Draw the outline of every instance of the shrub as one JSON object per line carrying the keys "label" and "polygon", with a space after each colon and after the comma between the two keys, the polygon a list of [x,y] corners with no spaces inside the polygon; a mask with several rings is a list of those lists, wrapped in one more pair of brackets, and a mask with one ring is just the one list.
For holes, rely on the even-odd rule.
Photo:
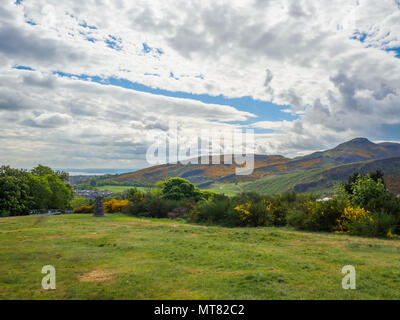
{"label": "shrub", "polygon": [[337,221],[337,225],[335,227],[335,233],[349,233],[355,224],[371,224],[373,221],[371,213],[363,208],[358,207],[354,208],[349,206],[345,208],[341,216]]}
{"label": "shrub", "polygon": [[292,195],[294,194],[289,194],[289,199],[284,196],[275,196],[272,200],[267,202],[267,207],[266,209],[269,214],[269,225],[278,226],[283,226],[287,224],[288,204],[286,203],[294,203],[296,197]]}
{"label": "shrub", "polygon": [[162,183],[161,193],[163,199],[174,200],[178,201],[184,199],[192,199],[196,201],[203,199],[201,191],[186,179],[176,177],[174,178],[170,178],[166,180]]}
{"label": "shrub", "polygon": [[243,193],[232,200],[236,203],[234,209],[239,214],[242,224],[250,226],[282,226],[286,225],[286,217],[288,209],[288,206],[283,199],[285,199],[281,195],[272,197],[264,198],[260,195],[256,193]]}
{"label": "shrub", "polygon": [[345,208],[349,207],[349,202],[346,200],[330,199],[332,200],[318,202],[312,201],[306,201],[300,204],[297,210],[295,210],[288,215],[288,220],[290,225],[304,230],[319,231],[326,231],[330,232],[334,231],[338,221],[341,217]]}
{"label": "shrub", "polygon": [[93,213],[94,207],[94,205],[90,205],[88,206],[82,206],[74,209],[74,213]]}
{"label": "shrub", "polygon": [[106,213],[118,213],[122,212],[123,208],[129,205],[131,202],[127,200],[123,200],[111,199],[111,200],[104,202],[104,208]]}
{"label": "shrub", "polygon": [[400,200],[393,194],[387,190],[382,180],[378,177],[373,178],[368,175],[361,177],[360,175],[357,181],[353,183],[352,188],[352,193],[350,196],[353,207],[360,207],[372,212],[384,211],[395,216],[400,217]]}
{"label": "shrub", "polygon": [[216,195],[211,198],[207,200],[198,202],[189,213],[188,217],[189,221],[206,223],[213,224],[219,224],[227,226],[238,226],[242,224],[238,213],[233,208],[232,200],[228,197],[224,195]]}
{"label": "shrub", "polygon": [[214,196],[218,194],[212,191],[206,190],[202,190],[200,191],[203,198],[203,199],[207,200],[213,197]]}
{"label": "shrub", "polygon": [[89,205],[88,204],[88,202],[86,198],[82,197],[76,197],[72,199],[70,203],[70,207],[71,205],[72,209],[75,209],[81,207]]}
{"label": "shrub", "polygon": [[144,193],[141,191],[140,191],[135,187],[133,188],[128,189],[124,195],[124,198],[129,201],[133,203],[134,202],[142,201],[144,197]]}
{"label": "shrub", "polygon": [[368,216],[369,217],[364,217],[353,222],[350,226],[349,231],[351,234],[358,235],[378,237],[386,237],[393,238],[393,231],[395,230],[397,221],[396,217],[387,213],[383,211],[379,212],[373,213]]}
{"label": "shrub", "polygon": [[124,207],[122,211],[124,213],[137,216],[144,216],[158,218],[168,218],[168,213],[179,207],[186,207],[188,204],[184,201],[180,201],[165,199],[154,193],[150,192],[144,196],[143,200],[135,203],[131,203]]}
{"label": "shrub", "polygon": [[243,192],[233,197],[233,203],[237,204],[238,205],[246,203],[251,203],[260,202],[264,200],[263,196],[255,192]]}
{"label": "shrub", "polygon": [[297,193],[294,191],[289,191],[282,194],[282,201],[288,204],[294,204],[296,202],[297,198]]}

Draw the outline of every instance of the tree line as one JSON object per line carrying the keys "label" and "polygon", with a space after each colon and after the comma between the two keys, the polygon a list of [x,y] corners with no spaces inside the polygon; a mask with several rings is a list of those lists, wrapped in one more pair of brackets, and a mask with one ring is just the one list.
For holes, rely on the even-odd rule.
{"label": "tree line", "polygon": [[73,192],[72,187],[69,183],[69,174],[63,171],[53,171],[50,167],[39,165],[30,171],[12,168],[9,166],[0,166],[0,216],[15,216],[26,215],[35,210],[58,209],[64,210],[69,208],[70,202],[73,197]]}

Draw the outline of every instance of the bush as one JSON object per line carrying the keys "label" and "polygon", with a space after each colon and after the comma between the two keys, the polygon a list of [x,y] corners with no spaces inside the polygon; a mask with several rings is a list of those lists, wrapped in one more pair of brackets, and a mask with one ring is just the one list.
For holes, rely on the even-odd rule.
{"label": "bush", "polygon": [[330,232],[334,231],[338,221],[341,217],[345,208],[349,207],[349,202],[345,200],[332,199],[332,200],[318,202],[314,201],[306,201],[300,204],[297,210],[292,211],[288,216],[288,221],[290,225],[303,230],[320,231],[326,231]]}
{"label": "bush", "polygon": [[203,199],[201,191],[186,179],[176,177],[174,178],[170,178],[166,180],[162,183],[162,187],[161,191],[163,199],[173,200],[177,201],[185,199],[192,199],[196,201]]}
{"label": "bush", "polygon": [[356,235],[368,236],[377,237],[386,237],[393,238],[393,233],[396,227],[397,219],[396,217],[387,213],[383,211],[370,214],[368,217],[364,217],[355,221],[351,224],[349,229],[349,233]]}
{"label": "bush", "polygon": [[188,220],[195,222],[198,222],[212,224],[219,224],[227,226],[238,226],[242,223],[237,212],[234,210],[232,200],[228,197],[224,195],[215,195],[207,200],[198,202],[189,213]]}
{"label": "bush", "polygon": [[235,206],[234,210],[238,213],[241,220],[244,225],[257,227],[258,226],[282,226],[286,225],[287,208],[283,205],[281,196],[277,196],[270,200],[264,199],[260,201],[254,202],[248,202]]}
{"label": "bush", "polygon": [[129,204],[123,208],[122,212],[130,215],[151,217],[158,218],[168,218],[168,213],[179,207],[187,207],[189,204],[184,201],[181,201],[165,199],[156,194],[150,192],[145,195],[142,201],[137,202]]}
{"label": "bush", "polygon": [[289,191],[282,194],[282,201],[288,204],[294,204],[296,201],[298,196],[296,192],[294,191]]}
{"label": "bush", "polygon": [[93,213],[94,209],[94,205],[90,205],[88,206],[82,206],[74,209],[74,213]]}
{"label": "bush", "polygon": [[394,213],[400,209],[396,200],[385,187],[381,180],[374,181],[371,177],[367,176],[365,177],[361,177],[353,184],[353,188],[352,201],[353,206],[359,206],[369,211],[374,212],[383,209],[390,213]]}
{"label": "bush", "polygon": [[255,192],[243,192],[233,197],[233,204],[234,202],[237,206],[238,205],[246,203],[251,203],[260,202],[264,200],[263,196]]}
{"label": "bush", "polygon": [[249,202],[235,206],[234,210],[237,212],[243,225],[256,227],[257,226],[264,226],[268,225],[269,215],[267,211],[268,204],[265,200],[263,201],[253,202]]}
{"label": "bush", "polygon": [[372,221],[371,213],[363,208],[358,207],[354,208],[349,206],[350,207],[345,208],[341,216],[337,221],[337,224],[335,228],[335,233],[350,233],[354,225],[357,224],[369,225]]}
{"label": "bush", "polygon": [[104,202],[104,208],[106,213],[118,213],[122,212],[123,208],[129,205],[131,202],[127,200],[123,200],[111,199],[111,200]]}
{"label": "bush", "polygon": [[296,193],[292,194],[288,194],[280,196],[275,196],[269,201],[267,201],[267,210],[269,214],[269,225],[278,226],[285,226],[287,223],[288,206],[296,201]]}
{"label": "bush", "polygon": [[89,205],[88,204],[88,202],[86,198],[82,197],[76,197],[72,199],[70,203],[70,207],[71,205],[72,209],[75,209],[81,207]]}
{"label": "bush", "polygon": [[135,202],[142,201],[144,197],[144,193],[141,191],[140,191],[135,187],[127,190],[124,194],[124,200],[127,200],[131,202]]}

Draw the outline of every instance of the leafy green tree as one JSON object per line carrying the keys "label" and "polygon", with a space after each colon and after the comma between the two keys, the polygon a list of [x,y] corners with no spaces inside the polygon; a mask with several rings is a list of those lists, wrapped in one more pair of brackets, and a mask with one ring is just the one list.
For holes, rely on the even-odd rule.
{"label": "leafy green tree", "polygon": [[34,176],[39,176],[54,175],[55,173],[50,167],[39,164],[39,165],[32,169],[31,172]]}
{"label": "leafy green tree", "polygon": [[192,183],[185,179],[177,177],[173,177],[175,178],[170,178],[164,181],[161,188],[162,198],[166,199],[175,200],[187,199],[190,198],[196,200],[196,201],[202,199],[202,195],[200,189],[196,188]]}
{"label": "leafy green tree", "polygon": [[[69,175],[66,173],[61,171],[57,172],[53,171],[50,167],[39,165],[33,169],[32,168],[31,174],[36,177],[41,178],[36,181],[43,181],[42,187],[44,187],[44,179],[46,180],[50,190],[51,190],[51,194],[46,194],[45,200],[37,199],[36,202],[38,202],[42,205],[44,200],[45,201],[47,209],[65,209],[69,207],[70,202],[72,199],[72,188],[70,185],[66,185],[63,180],[69,179]],[[45,194],[45,190],[39,188],[38,184],[36,184],[36,188],[39,189],[38,192],[43,192],[43,197]]]}
{"label": "leafy green tree", "polygon": [[129,188],[126,192],[125,198],[131,202],[135,202],[143,200],[144,196],[144,193],[140,191],[135,187],[133,188]]}
{"label": "leafy green tree", "polygon": [[383,184],[384,186],[385,184],[384,179],[384,175],[382,171],[378,170],[370,172],[370,174],[369,174],[371,178],[372,179],[376,182],[378,182],[380,180]]}
{"label": "leafy green tree", "polygon": [[30,173],[28,181],[30,191],[29,192],[33,200],[33,204],[32,209],[44,209],[49,208],[50,202],[52,195],[52,191],[46,176],[36,176]]}
{"label": "leafy green tree", "polygon": [[360,177],[353,185],[353,193],[351,201],[354,206],[358,206],[372,212],[384,211],[390,214],[400,215],[400,205],[399,201],[394,194],[390,193],[386,188],[381,179],[376,180],[372,179],[370,175],[366,175],[368,176]]}
{"label": "leafy green tree", "polygon": [[346,192],[350,195],[354,194],[353,193],[353,186],[357,181],[360,177],[361,176],[358,172],[354,172],[351,176],[349,176],[347,183],[344,184],[344,188]]}
{"label": "leafy green tree", "polygon": [[67,209],[72,199],[72,193],[70,189],[63,182],[57,175],[53,174],[54,175],[46,175],[45,177],[49,184],[52,194],[50,199],[49,208],[52,209]]}
{"label": "leafy green tree", "polygon": [[13,169],[8,166],[0,166],[0,215],[5,216],[11,215],[14,216],[28,214],[33,202],[33,200],[29,193],[28,175],[26,171],[15,169]]}
{"label": "leafy green tree", "polygon": [[58,177],[67,185],[69,185],[69,177],[70,179],[69,173],[68,173],[64,171],[59,171],[59,170],[55,172]]}
{"label": "leafy green tree", "polygon": [[71,200],[70,205],[73,209],[75,209],[79,207],[87,206],[88,204],[88,202],[86,198],[82,197],[76,197]]}

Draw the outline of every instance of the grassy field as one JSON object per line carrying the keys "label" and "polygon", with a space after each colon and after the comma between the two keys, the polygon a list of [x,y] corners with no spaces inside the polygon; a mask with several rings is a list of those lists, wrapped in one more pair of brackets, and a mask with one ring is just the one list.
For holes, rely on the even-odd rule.
{"label": "grassy field", "polygon": [[[208,189],[208,190],[220,193],[224,193],[227,195],[234,195],[243,191],[250,192],[256,192],[264,194],[280,194],[292,189],[295,186],[300,183],[305,183],[314,181],[324,169],[312,169],[314,170],[303,171],[285,174],[283,175],[276,175],[266,176],[260,179],[252,181],[238,183],[236,184],[217,184]],[[327,190],[320,190],[313,190],[318,191],[322,194]]]}
{"label": "grassy field", "polygon": [[[400,241],[362,238],[331,234],[299,232],[288,229],[266,228],[228,228],[191,225],[178,221],[142,219],[110,214],[103,218],[71,214],[72,215],[13,217],[0,219],[0,299],[400,299]],[[47,291],[41,288],[41,270],[44,265],[52,265],[56,268],[57,289]],[[344,265],[353,265],[357,272],[357,290],[343,290],[341,286],[342,277],[341,270]]]}
{"label": "grassy field", "polygon": [[[134,188],[131,186],[100,186],[102,187],[97,187],[98,190],[102,191],[106,190],[110,191],[114,193],[117,193],[122,192],[131,188]],[[146,187],[136,187],[136,189],[140,190],[145,192],[146,191],[150,190],[152,188]]]}

